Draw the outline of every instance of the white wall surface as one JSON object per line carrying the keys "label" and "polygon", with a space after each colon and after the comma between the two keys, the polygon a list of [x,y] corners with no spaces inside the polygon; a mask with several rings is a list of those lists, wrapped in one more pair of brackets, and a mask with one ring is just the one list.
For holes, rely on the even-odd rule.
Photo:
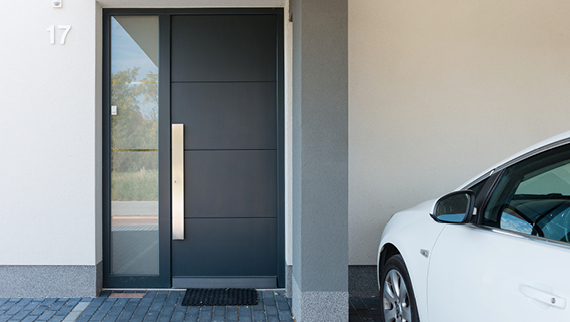
{"label": "white wall surface", "polygon": [[[29,0],[13,2],[0,13],[0,28],[3,32],[0,47],[0,221],[0,265],[94,265],[98,262],[96,229],[97,215],[96,196],[98,192],[98,155],[96,114],[97,104],[96,35],[96,3],[86,1],[64,1],[63,9],[53,9],[50,1]],[[63,30],[57,29],[57,25],[73,25],[64,45],[58,44]],[[56,24],[56,45],[50,45],[48,27]]]}
{"label": "white wall surface", "polygon": [[213,7],[229,7],[227,8],[236,7],[283,7],[289,0],[97,0],[103,7],[108,8],[168,8]]}
{"label": "white wall surface", "polygon": [[484,0],[480,1],[350,0],[349,5],[349,256],[351,265],[374,265],[382,228],[393,213],[450,191],[491,165],[525,147],[570,128],[570,2],[561,0],[545,1]]}

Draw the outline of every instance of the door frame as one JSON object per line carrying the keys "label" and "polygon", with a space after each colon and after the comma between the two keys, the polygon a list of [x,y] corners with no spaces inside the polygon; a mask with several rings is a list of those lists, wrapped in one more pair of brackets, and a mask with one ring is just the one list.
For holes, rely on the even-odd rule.
{"label": "door frame", "polygon": [[[191,8],[187,9],[103,9],[103,93],[102,120],[103,140],[102,144],[103,170],[102,178],[103,228],[103,286],[110,288],[133,288],[172,287],[171,262],[171,152],[171,126],[170,77],[171,15],[252,14],[277,14],[277,80],[276,84],[277,128],[277,235],[277,287],[285,287],[285,185],[284,165],[285,161],[284,138],[285,134],[284,109],[284,31],[283,8]],[[110,24],[112,15],[131,16],[159,16],[159,141],[158,146],[159,153],[159,275],[110,275],[111,253],[111,188],[110,183],[111,137],[110,133],[111,109],[111,73],[110,69],[111,49]],[[165,199],[169,202],[160,202]]]}

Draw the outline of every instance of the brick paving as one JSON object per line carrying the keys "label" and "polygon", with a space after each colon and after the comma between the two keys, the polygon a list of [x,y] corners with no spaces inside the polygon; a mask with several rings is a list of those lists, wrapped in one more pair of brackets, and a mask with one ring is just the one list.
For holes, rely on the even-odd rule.
{"label": "brick paving", "polygon": [[[198,307],[181,305],[185,291],[173,290],[169,291],[135,291],[145,296],[141,298],[110,298],[112,291],[104,291],[96,298],[0,298],[0,322],[15,321],[29,322],[36,321],[59,322],[110,322],[114,321],[123,322],[131,321],[152,322],[186,321],[199,322],[243,321],[254,322],[294,321],[291,312],[291,301],[285,297],[284,290],[270,290],[258,291],[259,304],[254,306],[208,306]],[[381,307],[379,298],[361,298],[355,297],[349,299],[349,322],[356,322],[380,321]],[[123,293],[117,290],[113,293]]]}
{"label": "brick paving", "polygon": [[145,295],[141,298],[110,298],[112,291],[105,291],[97,298],[70,299],[66,298],[37,298],[33,299],[17,298],[0,298],[0,322],[17,321],[80,322],[109,322],[113,321],[124,322],[130,321],[153,322],[186,321],[201,322],[236,321],[261,322],[294,321],[291,314],[290,301],[284,296],[284,290],[270,290],[258,291],[258,304],[254,306],[182,306],[181,304],[185,291],[173,290],[164,291],[136,291]]}
{"label": "brick paving", "polygon": [[0,322],[11,321],[63,321],[76,306],[81,302],[91,302],[91,299],[82,299],[78,298],[74,299],[63,298],[57,299],[53,298],[49,299],[43,298],[23,298],[0,298]]}

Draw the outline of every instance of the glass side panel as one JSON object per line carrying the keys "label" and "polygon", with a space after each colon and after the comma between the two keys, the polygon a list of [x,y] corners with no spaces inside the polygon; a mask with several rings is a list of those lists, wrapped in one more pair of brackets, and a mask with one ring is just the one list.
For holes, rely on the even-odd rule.
{"label": "glass side panel", "polygon": [[158,16],[132,17],[120,17],[111,17],[111,103],[112,107],[111,128],[111,274],[124,274],[128,275],[141,274],[147,275],[158,274],[159,261],[158,206],[158,23]]}

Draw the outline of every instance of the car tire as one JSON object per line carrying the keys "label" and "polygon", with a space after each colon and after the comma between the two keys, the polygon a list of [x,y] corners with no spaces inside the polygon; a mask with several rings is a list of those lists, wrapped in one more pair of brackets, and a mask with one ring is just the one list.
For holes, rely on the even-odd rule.
{"label": "car tire", "polygon": [[419,317],[414,293],[407,268],[401,255],[394,255],[388,259],[383,267],[381,274],[380,292],[382,312],[381,317],[381,321],[386,322],[419,322]]}

